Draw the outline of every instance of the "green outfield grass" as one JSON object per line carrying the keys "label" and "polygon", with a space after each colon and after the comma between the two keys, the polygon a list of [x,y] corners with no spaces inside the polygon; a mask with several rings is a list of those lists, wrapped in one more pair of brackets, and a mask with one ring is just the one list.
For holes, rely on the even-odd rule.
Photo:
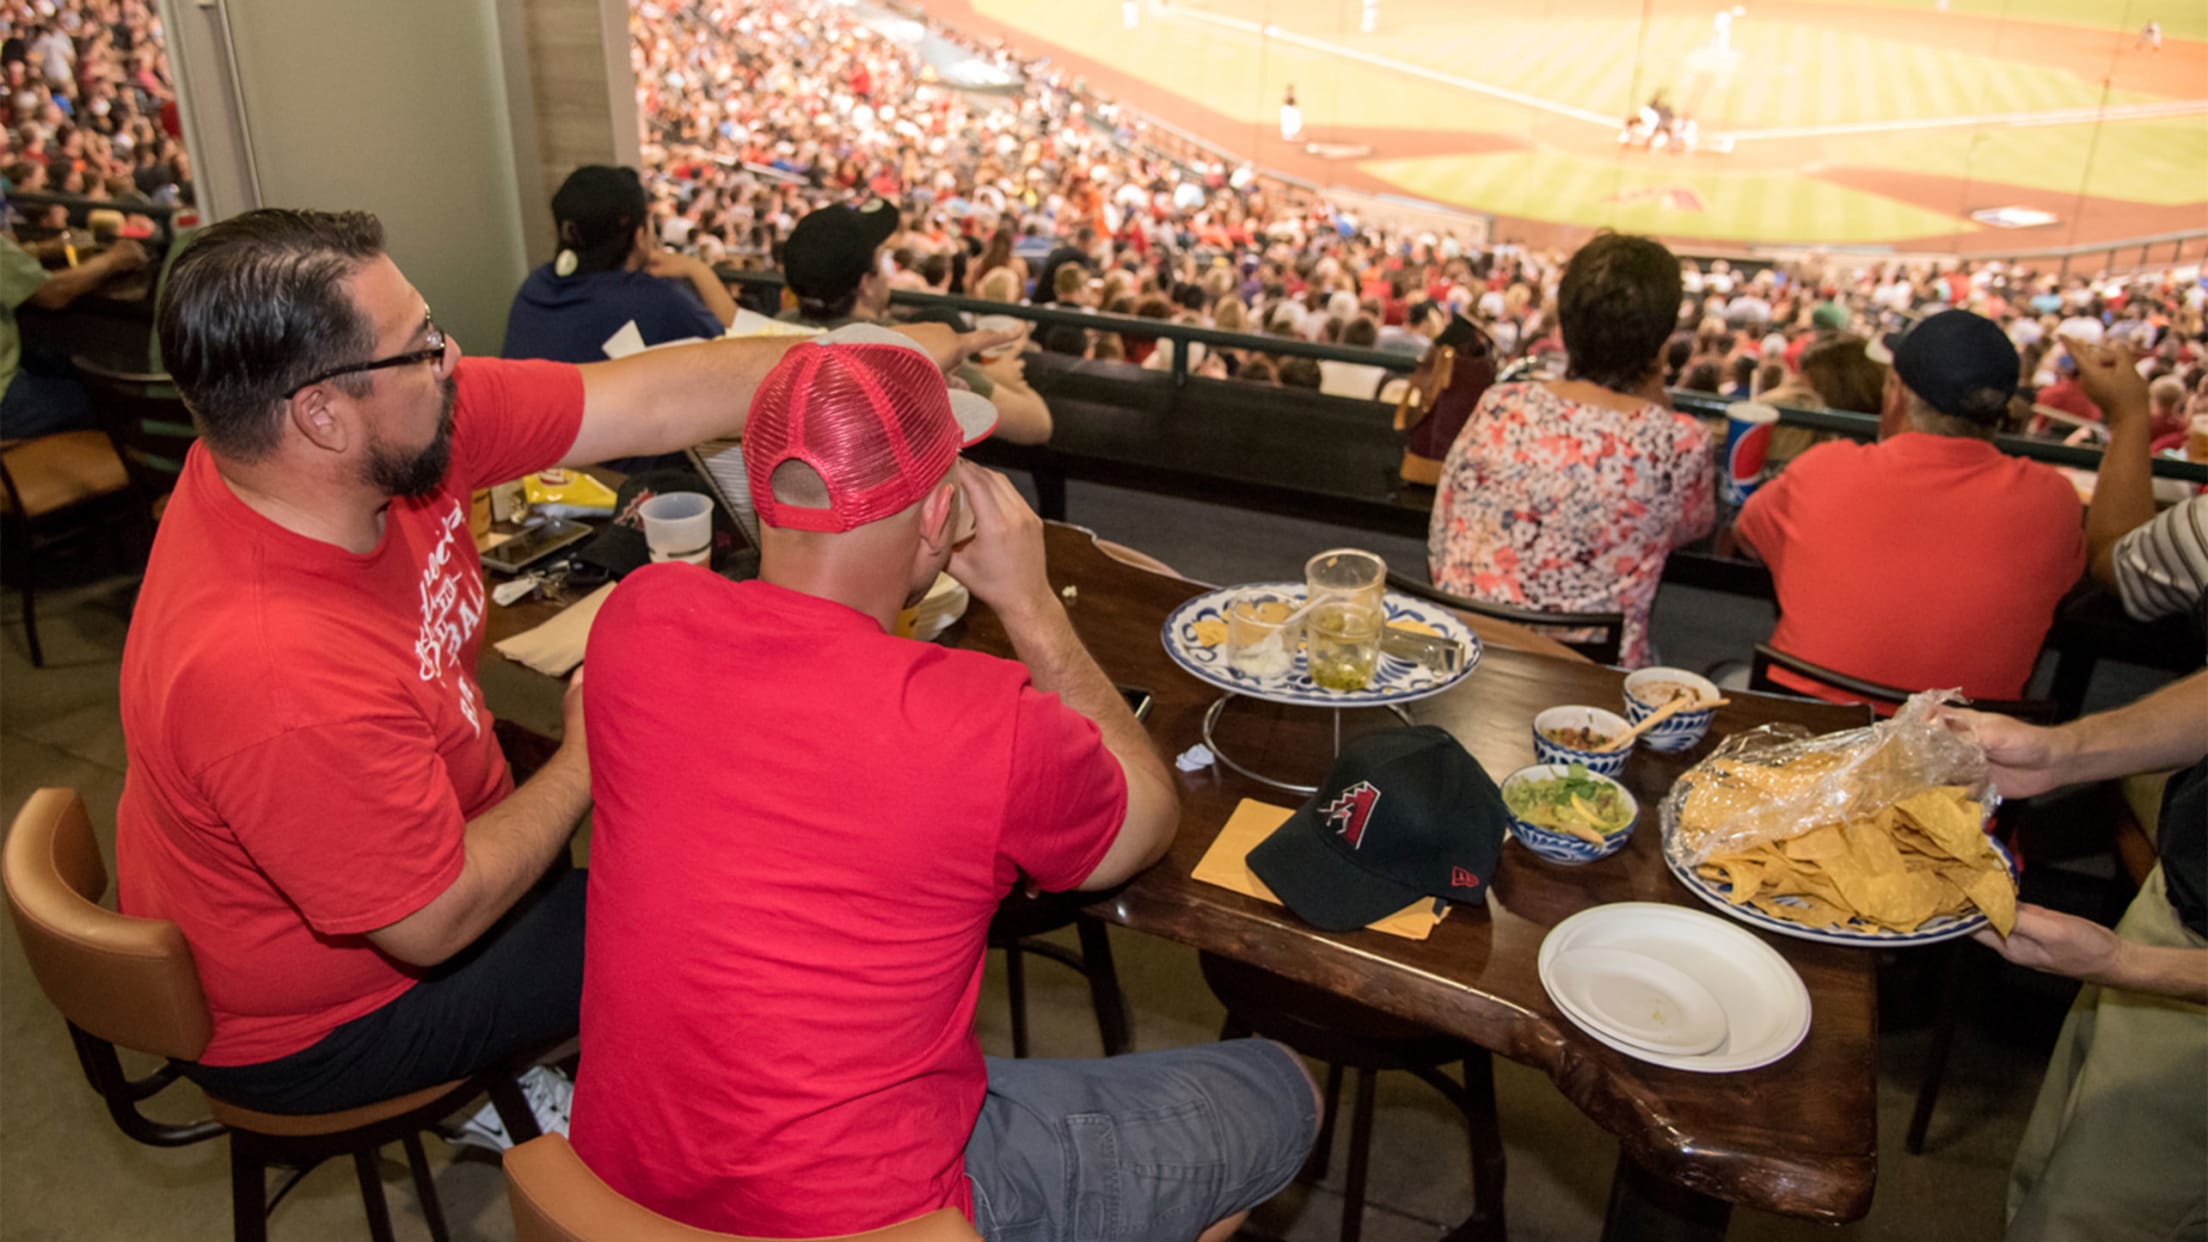
{"label": "green outfield grass", "polygon": [[2200,201],[2208,194],[2208,115],[2164,120],[2140,120],[2066,126],[1884,134],[1824,140],[1824,164],[1935,172],[1974,180],[2168,206]]}
{"label": "green outfield grass", "polygon": [[[1733,173],[1710,170],[1709,162],[1629,157],[1606,161],[1551,150],[1366,161],[1359,168],[1420,198],[1505,215],[1685,238],[1835,245],[1872,244],[1975,231],[1967,219],[1859,190],[1821,183],[1790,173]],[[1690,191],[1700,202],[1701,210],[1684,210],[1656,196],[1674,190]]]}
{"label": "green outfield grass", "polygon": [[[2006,18],[2136,34],[2150,19],[2160,22],[2166,39],[2208,40],[2208,5],[2198,0],[1947,0],[1947,11],[1989,17]],[[1867,9],[1928,13],[1937,12],[1937,0],[1852,0]]]}
{"label": "green outfield grass", "polygon": [[1356,33],[1353,9],[1333,0],[1181,0],[1207,12],[1271,24],[1288,31],[1608,116],[1622,116],[1663,87],[1675,103],[1701,119],[1704,130],[1806,126],[2066,109],[2155,100],[2157,96],[2123,89],[2121,72],[2105,100],[2101,81],[2043,67],[2026,71],[1992,55],[1909,42],[1907,23],[1895,22],[1885,35],[1833,29],[1798,21],[1745,18],[1733,25],[1731,61],[1700,52],[1714,37],[1706,0],[1683,12],[1675,5],[1643,24],[1638,14],[1549,16],[1523,7],[1441,4],[1431,0],[1381,0],[1381,28],[1371,36]]}
{"label": "green outfield grass", "polygon": [[[1529,127],[1526,109],[1414,77],[1389,77],[1372,68],[1328,54],[1296,48],[1200,23],[1173,23],[1147,14],[1139,30],[1124,29],[1118,4],[1094,3],[1059,5],[1052,0],[971,0],[974,11],[1045,43],[1072,49],[1145,83],[1196,102],[1238,124],[1275,130],[1282,94],[1291,82],[1312,125],[1373,127],[1454,132],[1523,132]],[[1216,132],[1206,137],[1232,146],[1244,135]]]}
{"label": "green outfield grass", "polygon": [[[1409,156],[1385,150],[1358,169],[1413,196],[1498,215],[1716,241],[1873,245],[1977,231],[1967,214],[2001,196],[1958,190],[1955,204],[1921,205],[1818,180],[1820,168],[1883,169],[2168,207],[2200,202],[2208,223],[2208,116],[2019,128],[1993,126],[1745,141],[1737,154],[1671,158],[1614,152],[1602,124],[1204,20],[1185,11],[1145,9],[1137,30],[1125,29],[1117,3],[969,0],[977,12],[1046,46],[1064,47],[1224,117],[1205,137],[1246,151],[1274,134],[1282,92],[1292,82],[1313,136],[1326,138],[1350,129],[1501,136],[1531,149]],[[2146,20],[2143,0],[1949,0],[1950,12],[2072,22],[2108,47],[2110,86],[2056,68],[1999,59],[1999,44],[1964,49],[1909,41],[1913,19],[1867,29],[1853,18],[1838,28],[1815,25],[1799,4],[1735,22],[1732,71],[1719,74],[1702,48],[1711,41],[1710,0],[1656,0],[1645,28],[1630,4],[1614,17],[1587,16],[1588,6],[1462,4],[1462,0],[1382,0],[1382,28],[1371,37],[1355,33],[1356,6],[1344,0],[1176,0],[1191,5],[1607,117],[1620,116],[1660,84],[1702,118],[1705,140],[1731,130],[1851,125],[2152,103],[2166,96],[2123,88],[2126,71],[2154,61],[2099,32]],[[1914,9],[1937,21],[1934,0],[1859,0],[1878,14]],[[2177,10],[2160,17],[2171,38],[2188,29]],[[2208,0],[2189,0],[2200,25],[2208,25]]]}

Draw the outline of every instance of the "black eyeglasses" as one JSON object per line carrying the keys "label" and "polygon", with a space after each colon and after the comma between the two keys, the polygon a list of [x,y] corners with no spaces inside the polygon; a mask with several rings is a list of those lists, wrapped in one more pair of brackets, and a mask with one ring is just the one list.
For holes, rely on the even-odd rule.
{"label": "black eyeglasses", "polygon": [[445,355],[448,338],[426,313],[424,319],[426,327],[423,348],[369,361],[341,366],[322,372],[307,380],[285,394],[287,400],[306,388],[341,376],[420,363],[440,364]]}

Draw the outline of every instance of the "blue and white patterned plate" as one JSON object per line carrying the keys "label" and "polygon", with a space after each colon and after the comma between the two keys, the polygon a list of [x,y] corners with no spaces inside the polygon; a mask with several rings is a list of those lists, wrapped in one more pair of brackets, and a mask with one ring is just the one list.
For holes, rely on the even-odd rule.
{"label": "blue and white patterned plate", "polygon": [[1226,622],[1225,609],[1244,591],[1269,591],[1300,604],[1305,595],[1304,583],[1291,582],[1249,584],[1211,591],[1184,602],[1166,620],[1162,629],[1163,645],[1168,655],[1192,676],[1224,690],[1276,703],[1328,707],[1357,707],[1404,703],[1438,694],[1468,675],[1481,659],[1482,643],[1463,622],[1441,605],[1390,591],[1383,600],[1388,621],[1415,621],[1464,646],[1465,658],[1459,671],[1450,676],[1384,653],[1379,657],[1371,683],[1363,690],[1348,692],[1323,689],[1309,680],[1305,655],[1299,648],[1288,673],[1260,678],[1231,666],[1226,642],[1208,647],[1197,638],[1196,623],[1206,621]]}
{"label": "blue and white patterned plate", "polygon": [[[1907,934],[1890,930],[1864,931],[1810,927],[1772,916],[1750,905],[1732,905],[1727,899],[1732,887],[1728,882],[1705,880],[1673,857],[1671,849],[1662,851],[1673,875],[1694,894],[1719,911],[1758,929],[1819,943],[1849,947],[1905,947],[1933,944],[1966,936],[1987,925],[1986,915],[1975,910],[1963,915],[1934,917]],[[1989,843],[2015,876],[2015,860],[1997,838],[1988,837]]]}

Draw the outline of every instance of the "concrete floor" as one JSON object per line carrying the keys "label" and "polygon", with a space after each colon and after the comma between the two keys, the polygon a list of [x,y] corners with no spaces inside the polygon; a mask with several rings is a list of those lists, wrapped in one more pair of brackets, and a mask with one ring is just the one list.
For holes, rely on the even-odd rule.
{"label": "concrete floor", "polygon": [[[2004,1177],[2069,989],[2003,969],[1961,1035],[1926,1155],[1905,1155],[1900,1140],[1929,1039],[1923,971],[1902,960],[1884,977],[1879,1188],[1870,1216],[1840,1230],[1741,1210],[1728,1235],[1735,1239],[1926,1239],[1963,1242],[2000,1237]],[[0,944],[0,1240],[223,1238],[230,1228],[226,1152],[220,1142],[167,1152],[137,1146],[117,1132],[78,1072],[61,1023],[31,980],[9,924]],[[48,667],[30,668],[12,598],[0,634],[0,815],[11,816],[33,788],[63,784],[81,790],[109,845],[124,763],[115,689],[130,595],[128,578],[110,577],[96,554],[78,569],[83,580],[41,596]],[[1076,486],[1069,511],[1075,520],[1158,555],[1188,575],[1219,582],[1299,575],[1302,558],[1319,549],[1353,542],[1409,562],[1420,554],[1415,541],[1378,540],[1330,528]],[[1509,1159],[1507,1206],[1512,1237],[1523,1240],[1594,1238],[1617,1148],[1533,1071],[1498,1062],[1497,1089]],[[1438,1095],[1404,1075],[1382,1076],[1366,1236],[1376,1242],[1431,1242],[1470,1210],[1463,1130]],[[1136,934],[1113,932],[1122,981],[1136,1012],[1138,1049],[1210,1040],[1224,1015],[1201,983],[1192,951]],[[1722,597],[1667,590],[1657,610],[1656,635],[1673,661],[1697,666],[1740,653],[1769,629],[1769,609]],[[433,1139],[428,1147],[456,1239],[511,1238],[498,1167],[476,1153],[456,1153]],[[276,1240],[365,1238],[353,1173],[341,1162],[316,1170],[280,1205],[271,1225]],[[1083,983],[1068,971],[1039,960],[1028,968],[1036,1055],[1095,1056],[1099,1046]],[[1343,1157],[1325,1185],[1293,1188],[1253,1217],[1251,1235],[1307,1242],[1337,1236]],[[399,1152],[388,1150],[384,1176],[401,1237],[427,1237]],[[977,1018],[985,1048],[1007,1055],[1010,1030],[1000,971],[994,969]],[[162,1115],[187,1119],[202,1107],[188,1083],[158,1102]],[[2096,698],[2136,694],[2120,670]],[[501,702],[494,669],[484,669],[493,706]]]}

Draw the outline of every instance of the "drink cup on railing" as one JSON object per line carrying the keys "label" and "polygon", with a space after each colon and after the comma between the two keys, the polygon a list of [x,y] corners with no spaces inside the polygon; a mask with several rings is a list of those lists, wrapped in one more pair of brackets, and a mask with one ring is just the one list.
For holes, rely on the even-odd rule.
{"label": "drink cup on railing", "polygon": [[[1008,315],[987,315],[978,317],[975,321],[976,330],[984,332],[1011,331],[1024,331],[1028,326],[1028,321]],[[976,361],[983,363],[994,363],[1017,355],[1023,349],[1026,339],[1024,335],[1019,339],[981,351],[975,355]]]}
{"label": "drink cup on railing", "polygon": [[2185,449],[2185,457],[2190,462],[2208,464],[2208,414],[2192,415],[2188,425],[2188,434]]}
{"label": "drink cup on railing", "polygon": [[1727,432],[1723,458],[1720,464],[1720,498],[1725,505],[1736,508],[1742,505],[1768,476],[1767,460],[1771,438],[1780,413],[1774,406],[1759,402],[1735,402],[1727,408]]}

